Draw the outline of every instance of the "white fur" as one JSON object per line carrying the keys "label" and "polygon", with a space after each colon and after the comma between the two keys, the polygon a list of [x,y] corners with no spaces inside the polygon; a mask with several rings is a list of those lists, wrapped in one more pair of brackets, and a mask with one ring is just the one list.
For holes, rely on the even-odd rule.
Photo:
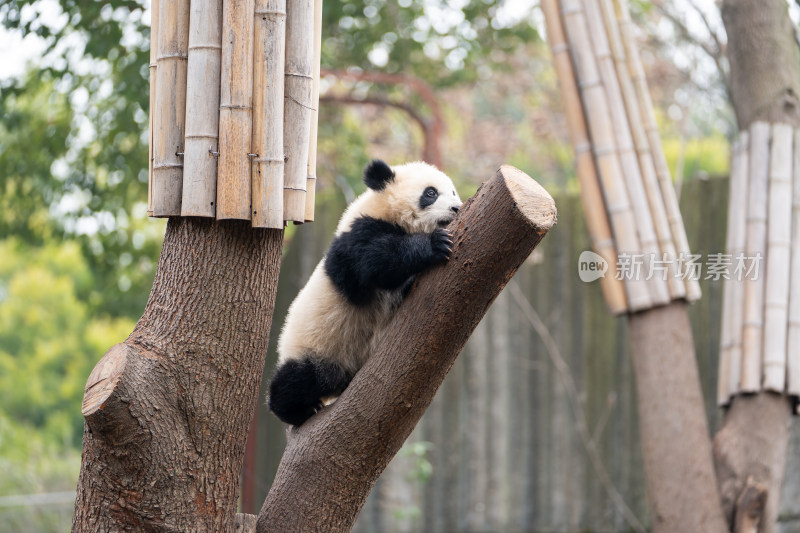
{"label": "white fur", "polygon": [[[360,307],[352,305],[334,286],[325,272],[324,257],[290,307],[278,344],[279,358],[278,364],[313,353],[317,356],[337,362],[353,374],[362,367],[374,348],[374,343],[403,299],[399,291],[379,291],[379,297],[372,304]],[[367,190],[351,203],[342,216],[336,230],[336,235],[346,232],[358,217],[367,216],[397,224],[409,233],[431,233],[438,227],[440,222],[452,220],[454,214],[451,208],[460,206],[461,202],[449,177],[431,165],[420,161],[393,167],[395,178],[381,191]],[[424,209],[419,206],[420,196],[429,185],[435,187],[440,194],[435,203]]]}

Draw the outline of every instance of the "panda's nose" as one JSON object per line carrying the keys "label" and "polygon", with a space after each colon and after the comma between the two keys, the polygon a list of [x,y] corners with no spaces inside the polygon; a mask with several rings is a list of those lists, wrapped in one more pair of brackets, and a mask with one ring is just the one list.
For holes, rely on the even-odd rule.
{"label": "panda's nose", "polygon": [[460,206],[451,206],[451,210],[455,213],[457,213],[459,210]]}

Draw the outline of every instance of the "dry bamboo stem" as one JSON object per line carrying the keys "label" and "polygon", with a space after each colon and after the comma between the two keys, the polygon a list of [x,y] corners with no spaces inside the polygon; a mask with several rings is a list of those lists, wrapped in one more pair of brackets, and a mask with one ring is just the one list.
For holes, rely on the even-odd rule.
{"label": "dry bamboo stem", "polygon": [[153,171],[155,116],[157,77],[158,35],[159,6],[160,4],[159,0],[153,0],[151,3],[150,62],[149,66],[150,82],[149,115],[149,163],[148,186],[148,205],[147,214],[153,216]]}
{"label": "dry bamboo stem", "polygon": [[284,219],[301,223],[305,221],[305,200],[311,115],[314,106],[313,102],[314,14],[314,0],[292,0],[287,3],[284,127],[284,154],[286,161],[284,180]]}
{"label": "dry bamboo stem", "polygon": [[542,0],[541,7],[544,12],[547,32],[561,89],[563,106],[576,159],[576,168],[579,181],[584,214],[594,249],[609,264],[609,271],[601,280],[601,286],[608,308],[612,314],[616,315],[627,312],[627,303],[624,284],[615,276],[617,255],[593,157],[580,98],[579,91],[565,37],[557,0]]}
{"label": "dry bamboo stem", "polygon": [[[720,345],[720,359],[718,379],[718,403],[722,405],[727,404],[731,396],[739,391],[739,385],[741,374],[741,345],[743,314],[743,282],[730,274],[724,285]],[[732,265],[745,252],[746,240],[746,218],[747,206],[748,178],[748,133],[744,131],[734,146],[731,168],[726,249],[732,260]]]}
{"label": "dry bamboo stem", "polygon": [[286,0],[255,0],[255,27],[253,117],[253,150],[257,155],[252,162],[252,227],[283,228],[284,143],[283,138],[285,37],[286,15]]}
{"label": "dry bamboo stem", "polygon": [[685,284],[679,275],[676,261],[677,256],[662,195],[659,186],[650,146],[645,132],[636,94],[630,74],[626,55],[613,5],[611,0],[601,0],[601,8],[620,87],[631,129],[632,140],[638,157],[642,180],[647,197],[660,250],[660,257],[665,261],[668,290],[671,299],[685,298],[686,294]]}
{"label": "dry bamboo stem", "polygon": [[653,305],[663,305],[669,302],[670,298],[665,276],[652,271],[652,261],[660,258],[660,251],[655,232],[647,198],[645,193],[637,155],[634,148],[630,127],[606,32],[601,14],[596,0],[584,0],[583,5],[585,11],[600,76],[605,89],[614,131],[617,150],[634,215],[640,244],[640,253],[644,254],[643,275],[647,281]]}
{"label": "dry bamboo stem", "polygon": [[215,217],[217,169],[217,159],[212,152],[218,152],[221,43],[222,0],[191,0],[186,99],[186,118],[183,190],[181,208],[181,216],[192,216]]}
{"label": "dry bamboo stem", "polygon": [[180,215],[181,208],[183,165],[183,154],[189,21],[189,0],[160,0],[158,37],[156,109],[154,128],[153,165],[153,216],[159,217]]}
{"label": "dry bamboo stem", "polygon": [[766,255],[766,228],[767,222],[770,126],[767,122],[754,122],[750,128],[748,203],[746,241],[746,256],[751,261],[760,256],[758,276],[750,275],[744,282],[744,318],[742,338],[742,372],[740,386],[740,392],[758,392],[761,388],[761,359],[763,320],[764,283],[763,262]]}
{"label": "dry bamboo stem", "polygon": [[783,393],[786,385],[786,351],[788,308],[788,293],[790,281],[792,198],[792,155],[793,133],[792,127],[786,124],[773,124],[770,157],[768,203],[767,249],[764,310],[763,358],[763,389]]}
{"label": "dry bamboo stem", "polygon": [[322,0],[315,0],[314,11],[314,46],[313,69],[313,88],[312,97],[313,109],[310,122],[309,147],[305,204],[305,221],[310,222],[314,220],[315,197],[316,180],[317,180],[316,170],[319,103],[320,66],[321,56],[322,10]]}
{"label": "dry bamboo stem", "polygon": [[225,0],[223,4],[223,31],[219,129],[220,133],[217,190],[217,219],[250,219],[251,195],[251,164],[253,64],[254,0]]}
{"label": "dry bamboo stem", "polygon": [[800,130],[795,130],[794,135],[793,165],[792,222],[791,236],[792,235],[789,301],[787,353],[787,392],[794,395],[800,395]]}
{"label": "dry bamboo stem", "polygon": [[[629,71],[633,81],[639,103],[640,110],[651,149],[656,172],[671,230],[672,236],[677,252],[688,257],[690,250],[670,173],[663,150],[644,71],[633,35],[633,26],[630,16],[627,0],[616,0],[618,9],[620,31],[629,64]],[[686,297],[688,301],[694,301],[700,298],[701,294],[698,281],[687,276],[686,281]]]}
{"label": "dry bamboo stem", "polygon": [[[632,255],[641,253],[640,242],[635,230],[636,223],[624,181],[614,132],[605,89],[600,79],[591,43],[588,38],[588,28],[585,15],[579,0],[562,0],[563,21],[574,62],[575,71],[581,92],[582,100],[607,208],[618,251]],[[630,312],[652,307],[652,300],[644,277],[632,270],[624,275]]]}

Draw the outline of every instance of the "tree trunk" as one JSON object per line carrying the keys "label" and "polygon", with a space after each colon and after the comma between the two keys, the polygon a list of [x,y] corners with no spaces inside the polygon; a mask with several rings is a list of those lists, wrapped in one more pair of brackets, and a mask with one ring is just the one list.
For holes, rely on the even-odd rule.
{"label": "tree trunk", "polygon": [[111,348],[95,367],[87,382],[82,411],[85,418],[82,465],[78,485],[73,531],[196,531],[233,532],[238,492],[238,482],[248,429],[256,405],[271,322],[280,263],[283,231],[252,229],[247,221],[214,221],[190,218],[171,218],[168,224],[155,280],[144,314],[127,340]]}
{"label": "tree trunk", "polygon": [[[785,0],[724,0],[722,7],[722,17],[728,36],[727,53],[731,69],[731,97],[740,130],[746,130],[754,120],[781,122],[800,128],[800,52]],[[766,487],[766,502],[758,531],[765,533],[775,531],[792,414],[789,397],[765,392],[754,395],[740,395],[734,399],[714,440],[714,450],[719,486],[727,519],[732,526],[737,516],[750,511],[737,509],[737,502],[752,483]]]}
{"label": "tree trunk", "polygon": [[681,300],[668,305],[633,314],[630,318],[631,350],[636,381],[637,401],[652,532],[657,533],[687,532],[726,533],[728,529],[723,516],[716,486],[709,433],[686,303]]}
{"label": "tree trunk", "polygon": [[273,484],[259,516],[257,531],[286,533],[319,531],[340,532],[349,531],[375,481],[418,422],[467,339],[491,303],[516,270],[555,222],[556,212],[552,198],[535,182],[513,167],[504,166],[464,206],[450,228],[454,235],[453,255],[447,265],[420,276],[409,296],[383,334],[383,342],[337,401],[300,427],[290,430],[287,446]]}

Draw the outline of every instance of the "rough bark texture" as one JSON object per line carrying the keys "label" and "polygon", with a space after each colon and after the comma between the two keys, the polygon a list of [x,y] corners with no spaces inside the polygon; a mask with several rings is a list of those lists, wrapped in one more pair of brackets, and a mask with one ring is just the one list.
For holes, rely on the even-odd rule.
{"label": "rough bark texture", "polygon": [[248,428],[256,405],[273,310],[281,252],[283,230],[253,230],[247,221],[215,221],[174,217],[169,221],[152,291],[142,318],[126,341],[111,348],[98,364],[87,382],[83,408],[85,420],[82,462],[72,531],[234,531],[239,476]]}
{"label": "rough bark texture", "polygon": [[725,0],[722,5],[722,16],[728,37],[727,54],[730,65],[731,97],[739,128],[743,130],[756,120],[788,123],[796,127],[800,125],[800,52],[795,41],[793,24],[788,14],[788,6],[786,0]]}
{"label": "rough bark texture", "polygon": [[678,301],[630,316],[631,345],[636,383],[640,427],[652,529],[654,533],[692,532],[726,533],[728,529],[722,513],[714,473],[711,446],[688,314],[687,305],[684,301]]}
{"label": "rough bark texture", "polygon": [[470,334],[491,303],[519,266],[555,222],[556,212],[552,198],[535,182],[513,167],[504,166],[464,206],[450,228],[454,235],[454,250],[448,265],[423,274],[385,332],[380,346],[343,394],[333,405],[289,433],[289,440],[273,484],[259,516],[257,532],[306,533],[315,531],[342,532],[350,530],[373,484],[419,420]]}
{"label": "rough bark texture", "polygon": [[[728,37],[727,53],[731,69],[731,97],[740,130],[747,128],[756,120],[786,123],[800,128],[800,54],[785,0],[725,0],[722,5],[722,15]],[[736,397],[725,416],[723,427],[715,436],[714,449],[719,486],[727,519],[732,524],[737,513],[736,507],[749,478],[767,488],[766,502],[758,531],[764,533],[775,531],[791,418],[789,398],[769,393]]]}
{"label": "rough bark texture", "polygon": [[775,531],[779,508],[792,415],[790,400],[785,396],[769,392],[735,397],[722,425],[714,440],[714,452],[719,488],[724,510],[729,523],[733,524],[738,515],[753,514],[752,510],[738,508],[739,500],[749,488],[748,479],[766,488],[766,502],[762,507],[763,511],[759,531],[764,532]]}

